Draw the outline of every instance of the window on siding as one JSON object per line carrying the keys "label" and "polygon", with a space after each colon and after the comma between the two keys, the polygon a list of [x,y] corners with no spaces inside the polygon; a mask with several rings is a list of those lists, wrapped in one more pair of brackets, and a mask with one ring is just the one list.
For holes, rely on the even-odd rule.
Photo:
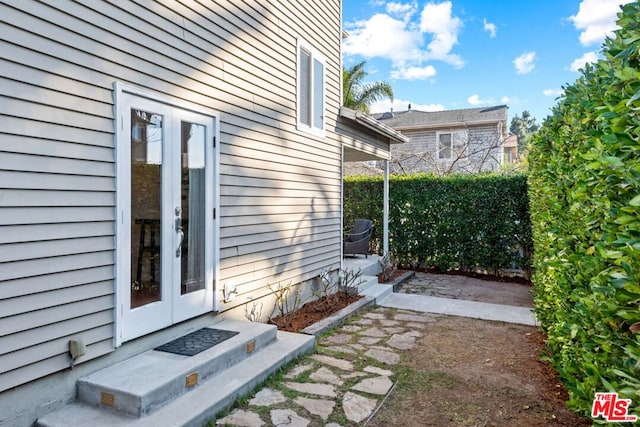
{"label": "window on siding", "polygon": [[310,48],[303,42],[299,41],[298,48],[298,128],[319,135],[324,135],[324,112],[325,108],[324,93],[324,66],[325,68],[324,58]]}
{"label": "window on siding", "polygon": [[449,133],[438,133],[438,158],[442,160],[459,158],[466,156],[467,142],[467,135],[463,132],[453,132]]}

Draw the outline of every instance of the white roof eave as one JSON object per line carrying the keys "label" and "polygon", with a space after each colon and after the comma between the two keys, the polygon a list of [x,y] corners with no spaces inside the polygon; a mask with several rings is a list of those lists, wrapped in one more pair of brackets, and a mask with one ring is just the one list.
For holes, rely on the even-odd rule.
{"label": "white roof eave", "polygon": [[389,138],[391,143],[404,143],[409,142],[410,138],[390,127],[385,125],[367,114],[344,107],[340,107],[340,116],[354,121],[388,138]]}

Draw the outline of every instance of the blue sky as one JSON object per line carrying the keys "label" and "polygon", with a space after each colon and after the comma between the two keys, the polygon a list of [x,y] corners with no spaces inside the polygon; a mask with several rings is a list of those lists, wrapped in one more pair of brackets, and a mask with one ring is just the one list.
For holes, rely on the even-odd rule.
{"label": "blue sky", "polygon": [[[527,109],[540,122],[549,114],[564,86],[575,81],[584,63],[596,61],[605,37],[614,29],[619,5],[632,0],[408,0],[394,1],[370,0],[343,0],[343,27],[350,36],[343,42],[343,64],[348,67],[362,60],[367,60],[368,81],[384,80],[392,84],[395,96],[393,111],[403,111],[412,103],[412,109],[428,111],[468,108],[505,104],[509,106],[509,119]],[[389,101],[382,101],[372,106],[372,112],[388,111],[392,106]]]}

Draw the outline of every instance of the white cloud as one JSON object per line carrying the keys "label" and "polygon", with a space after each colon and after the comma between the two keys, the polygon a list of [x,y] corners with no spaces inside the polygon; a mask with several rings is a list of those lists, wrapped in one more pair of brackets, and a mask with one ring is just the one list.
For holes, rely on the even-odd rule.
{"label": "white cloud", "polygon": [[465,64],[461,57],[450,53],[454,45],[457,44],[457,39],[463,25],[462,20],[452,15],[452,3],[449,1],[437,4],[435,3],[427,3],[421,12],[419,28],[421,32],[432,34],[433,37],[428,46],[427,59],[437,59],[451,64],[457,67],[461,67]]}
{"label": "white cloud", "polygon": [[512,60],[518,74],[526,74],[531,72],[535,67],[534,62],[536,58],[536,54],[533,50],[532,52],[528,52],[521,55]]}
{"label": "white cloud", "polygon": [[484,30],[488,32],[491,38],[495,38],[496,36],[497,29],[495,24],[489,22],[485,19],[483,19],[483,24]]}
{"label": "white cloud", "polygon": [[585,46],[602,43],[607,35],[616,29],[616,24],[617,14],[620,10],[620,5],[628,3],[634,0],[584,0],[580,3],[578,13],[567,18],[572,21],[576,29],[581,30],[579,38],[581,44]]}
{"label": "white cloud", "polygon": [[[369,59],[375,57],[390,60],[392,64],[391,76],[395,79],[428,79],[436,74],[435,68],[424,63],[434,60],[444,61],[458,68],[464,66],[464,60],[458,55],[451,52],[458,40],[458,36],[463,25],[461,19],[452,15],[452,5],[450,0],[438,4],[431,2],[427,3],[418,15],[418,1],[412,0],[407,2],[393,1],[384,4],[386,13],[378,13],[365,20],[345,23],[345,29],[350,35],[343,43],[343,52],[345,56],[356,55]],[[374,4],[382,6],[379,2]]]}
{"label": "white cloud", "polygon": [[593,63],[597,62],[598,58],[598,52],[594,51],[590,52],[586,52],[582,57],[576,59],[571,63],[570,68],[571,71],[577,72],[584,67],[586,63]]}
{"label": "white cloud", "polygon": [[420,104],[405,100],[398,99],[394,99],[393,104],[388,99],[376,101],[371,107],[370,111],[377,113],[390,112],[392,107],[394,112],[407,111],[410,104],[412,110],[431,112],[434,111],[442,111],[446,109],[443,104]]}
{"label": "white cloud", "polygon": [[542,91],[545,96],[549,96],[558,97],[564,94],[564,90],[562,89],[546,89]]}
{"label": "white cloud", "polygon": [[475,106],[491,104],[494,101],[491,99],[481,99],[479,95],[475,94],[468,97],[467,100],[468,103]]}
{"label": "white cloud", "polygon": [[410,30],[405,22],[396,19],[388,15],[379,13],[374,15],[366,21],[358,21],[345,26],[350,35],[343,43],[343,54],[348,55],[361,55],[366,58],[379,57],[390,59],[394,63],[403,63],[419,57],[423,41],[420,32]]}
{"label": "white cloud", "polygon": [[428,66],[420,67],[413,66],[407,67],[400,67],[391,71],[391,79],[416,80],[422,80],[427,79],[436,75],[436,70],[433,66],[429,65]]}
{"label": "white cloud", "polygon": [[390,2],[386,4],[386,12],[392,16],[401,18],[405,22],[409,21],[414,14],[417,10],[418,6],[416,1],[412,1],[414,2],[408,3]]}

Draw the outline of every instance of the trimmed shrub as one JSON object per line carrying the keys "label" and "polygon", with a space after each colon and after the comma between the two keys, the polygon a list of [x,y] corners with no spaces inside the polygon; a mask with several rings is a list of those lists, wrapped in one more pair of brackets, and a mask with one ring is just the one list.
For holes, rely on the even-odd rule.
{"label": "trimmed shrub", "polygon": [[534,285],[537,316],[547,334],[553,363],[569,390],[571,407],[589,416],[595,392],[614,391],[633,401],[631,412],[640,416],[640,341],[633,331],[640,321],[640,84],[640,1],[624,5],[618,21],[621,29],[603,45],[605,58],[592,66],[588,65],[576,82],[566,87],[564,95],[533,140],[529,155],[529,182],[534,243]]}
{"label": "trimmed shrub", "polygon": [[[425,268],[436,268],[443,271],[455,269],[470,271],[476,268],[486,269],[493,274],[500,274],[501,270],[519,266],[528,269],[531,249],[531,236],[527,192],[527,181],[525,175],[461,175],[442,177],[427,175],[411,175],[390,177],[390,209],[389,217],[390,250],[392,258],[401,265]],[[371,218],[377,231],[373,247],[379,253],[382,230],[383,181],[381,177],[345,178],[344,216],[346,227],[357,218]]]}

